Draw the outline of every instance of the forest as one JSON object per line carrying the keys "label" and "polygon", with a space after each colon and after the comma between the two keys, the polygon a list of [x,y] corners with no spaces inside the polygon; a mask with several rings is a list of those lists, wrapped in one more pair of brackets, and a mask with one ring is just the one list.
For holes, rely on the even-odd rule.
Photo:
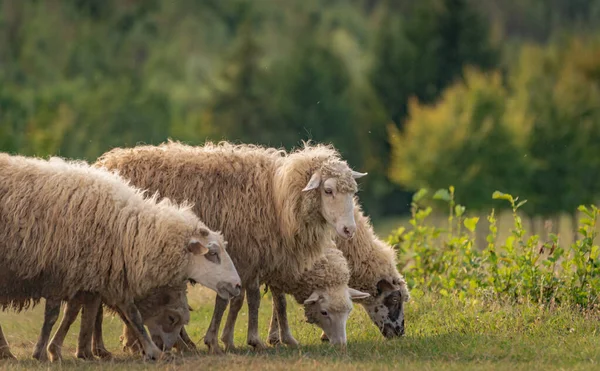
{"label": "forest", "polygon": [[367,212],[374,217],[408,214],[412,194],[420,188],[458,187],[457,199],[474,211],[490,206],[492,191],[499,190],[528,197],[523,212],[550,218],[561,213],[573,213],[579,204],[595,202],[600,192],[600,157],[595,152],[600,136],[600,0],[356,0],[175,0],[2,0],[0,4],[0,151],[40,156],[58,155],[92,161],[112,147],[160,143],[170,138],[194,144],[224,140],[291,148],[307,140],[332,143],[355,169],[370,173],[361,184],[360,198]]}

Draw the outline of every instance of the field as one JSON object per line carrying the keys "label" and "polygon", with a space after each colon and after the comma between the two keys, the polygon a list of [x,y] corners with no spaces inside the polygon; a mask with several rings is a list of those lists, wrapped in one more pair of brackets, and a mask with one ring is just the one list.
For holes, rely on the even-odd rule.
{"label": "field", "polygon": [[[302,308],[288,297],[290,323],[293,333],[303,346],[297,349],[278,347],[257,353],[245,345],[247,307],[242,308],[235,334],[237,350],[224,356],[208,355],[202,339],[210,320],[215,293],[199,287],[191,287],[188,296],[193,310],[188,332],[198,346],[198,352],[179,355],[173,363],[144,363],[139,356],[130,356],[120,350],[119,339],[122,324],[118,318],[105,315],[105,342],[116,358],[109,362],[75,360],[74,355],[79,323],[74,325],[65,343],[62,364],[39,363],[30,357],[43,320],[43,305],[23,314],[0,313],[0,320],[17,361],[0,361],[0,369],[111,369],[126,370],[149,369],[249,369],[264,370],[287,369],[377,370],[386,369],[419,370],[564,370],[598,369],[600,365],[598,328],[600,309],[595,298],[600,283],[591,279],[598,275],[591,258],[585,258],[582,267],[590,272],[583,296],[569,296],[573,288],[578,288],[579,270],[571,275],[558,275],[559,281],[554,282],[556,291],[549,303],[543,294],[535,300],[537,280],[547,280],[548,270],[531,271],[541,260],[530,264],[527,252],[537,250],[537,245],[525,241],[520,250],[505,256],[505,263],[483,266],[464,259],[472,255],[470,245],[480,251],[478,257],[487,257],[490,251],[475,243],[476,231],[469,236],[460,233],[447,236],[423,227],[426,235],[406,235],[400,251],[433,257],[449,266],[440,268],[434,260],[425,260],[404,272],[415,282],[422,282],[411,290],[412,299],[406,307],[406,337],[385,341],[360,306],[355,306],[348,323],[348,348],[344,351],[320,342],[320,330],[304,322]],[[499,291],[500,285],[490,285],[488,270],[493,267],[504,269],[496,272],[499,280],[507,274],[519,275],[523,281],[511,289],[517,300],[510,300]],[[508,247],[503,241],[520,229],[511,225],[513,217],[509,212],[498,216],[498,247]],[[397,226],[416,222],[409,217],[374,222],[377,233],[385,237]],[[260,317],[261,335],[265,341],[271,308],[270,292],[263,295]],[[571,241],[569,220],[562,218],[558,231],[567,241]],[[597,229],[596,220],[600,213],[596,209],[585,223],[588,234]],[[443,214],[432,214],[426,225],[443,226],[446,218]],[[578,246],[577,251],[590,247],[589,254],[597,255],[600,250],[593,245],[593,238]],[[584,302],[585,309],[578,308],[572,300]],[[577,263],[581,258],[574,257],[564,261]],[[412,250],[405,250],[415,241],[425,243],[413,245]],[[444,248],[444,240],[452,243]],[[558,305],[553,299],[565,301]],[[413,272],[423,272],[421,277]]]}
{"label": "field", "polygon": [[[244,346],[246,319],[245,307],[236,330],[236,341],[241,349],[223,357],[207,355],[203,343],[199,347],[199,354],[186,354],[172,364],[146,364],[121,352],[118,345],[120,321],[109,316],[105,319],[107,345],[117,358],[110,363],[78,361],[73,358],[77,333],[75,327],[67,338],[63,363],[51,368],[116,369],[197,369],[201,368],[216,369],[319,369],[348,370],[379,369],[428,370],[530,370],[593,369],[598,367],[600,360],[597,316],[592,314],[575,314],[569,310],[542,311],[536,306],[523,304],[515,306],[475,301],[465,304],[451,299],[419,294],[416,290],[413,299],[407,309],[407,334],[405,338],[389,341],[382,339],[361,308],[357,307],[352,313],[348,327],[348,347],[345,353],[319,342],[320,331],[302,321],[302,309],[295,305],[290,306],[290,321],[294,334],[303,345],[300,349],[274,348],[258,354]],[[29,358],[42,320],[42,311],[39,307],[23,316],[4,312],[0,317],[13,351],[20,361],[5,361],[0,365],[4,369],[19,369],[30,368],[45,369],[49,366]],[[193,340],[198,341],[209,324],[213,295],[202,289],[192,288],[190,295],[194,310],[189,330]],[[265,335],[270,312],[269,294],[266,294],[261,309],[261,333]]]}
{"label": "field", "polygon": [[[346,370],[379,369],[428,370],[527,370],[534,369],[555,370],[568,369],[572,370],[597,369],[600,362],[597,316],[591,313],[577,314],[567,309],[543,310],[534,305],[522,304],[517,306],[473,301],[465,304],[451,299],[421,294],[415,290],[413,299],[407,309],[407,335],[402,339],[386,341],[379,334],[360,307],[356,307],[349,320],[348,333],[349,345],[345,353],[319,342],[320,331],[302,321],[302,309],[296,305],[290,306],[290,321],[294,334],[303,345],[300,349],[273,348],[258,354],[245,346],[246,311],[244,307],[236,332],[236,342],[241,346],[235,353],[220,357],[207,355],[203,343],[199,347],[199,354],[186,354],[171,364],[145,364],[138,358],[128,356],[119,350],[120,320],[109,316],[105,318],[105,336],[108,348],[115,353],[115,360],[109,363],[80,361],[73,358],[77,333],[75,326],[67,339],[62,365],[54,365],[50,368],[74,369],[174,369],[278,369],[321,369]],[[21,315],[6,313],[0,314],[0,319],[13,351],[20,361],[4,361],[0,364],[3,369],[48,368],[48,364],[43,364],[31,359],[30,355],[42,320],[42,307]],[[191,288],[190,296],[194,311],[189,329],[193,340],[198,342],[209,323],[213,295],[203,289]],[[266,294],[261,307],[261,332],[265,337],[270,311],[269,294]]]}

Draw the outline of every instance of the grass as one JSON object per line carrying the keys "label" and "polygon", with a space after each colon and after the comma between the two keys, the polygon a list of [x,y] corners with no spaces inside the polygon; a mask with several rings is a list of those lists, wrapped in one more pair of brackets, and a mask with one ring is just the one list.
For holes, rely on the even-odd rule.
{"label": "grass", "polygon": [[[597,369],[600,361],[597,314],[577,312],[569,308],[542,309],[532,304],[513,305],[479,300],[460,301],[431,294],[422,294],[416,289],[406,311],[407,334],[404,338],[389,341],[382,339],[362,308],[356,306],[348,322],[348,348],[345,354],[319,341],[320,330],[303,322],[302,309],[296,305],[289,305],[290,322],[294,334],[303,346],[298,349],[273,348],[257,354],[245,345],[245,331],[247,324],[246,307],[242,310],[235,335],[239,349],[232,354],[221,356],[208,356],[201,338],[210,321],[214,294],[200,288],[190,288],[190,301],[194,311],[188,329],[192,338],[199,346],[199,354],[187,354],[171,364],[149,364],[121,352],[118,343],[121,325],[117,318],[105,317],[105,339],[109,348],[117,358],[111,362],[86,362],[73,359],[77,334],[77,323],[66,340],[63,364],[44,364],[30,359],[30,355],[44,315],[42,306],[24,314],[0,313],[0,321],[18,361],[1,361],[1,369],[110,369],[127,370],[150,369],[257,369],[264,370],[287,369],[311,370],[324,368],[336,370],[400,369],[407,370],[528,370],[532,369],[561,370]],[[270,295],[266,294],[261,307],[261,334],[265,340],[270,312]]]}

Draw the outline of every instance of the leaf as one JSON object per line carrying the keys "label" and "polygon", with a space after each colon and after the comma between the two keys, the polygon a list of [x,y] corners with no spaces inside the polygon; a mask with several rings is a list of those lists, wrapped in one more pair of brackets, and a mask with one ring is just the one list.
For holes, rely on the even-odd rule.
{"label": "leaf", "polygon": [[517,209],[524,205],[526,202],[527,204],[527,200],[523,200],[517,204],[516,207]]}
{"label": "leaf", "polygon": [[477,224],[479,220],[479,217],[471,217],[473,218],[468,218],[464,220],[464,225],[470,232],[474,232],[476,228]]}
{"label": "leaf", "polygon": [[426,188],[423,188],[421,189],[413,195],[413,202],[418,202],[424,198],[427,195],[428,191]]}
{"label": "leaf", "polygon": [[455,208],[455,213],[457,217],[459,217],[463,215],[466,209],[464,206],[460,205],[456,205]]}
{"label": "leaf", "polygon": [[451,197],[449,192],[445,189],[440,189],[434,194],[433,199],[438,199],[443,200],[447,202],[451,201]]}
{"label": "leaf", "polygon": [[513,201],[513,199],[512,195],[503,193],[504,192],[496,191],[495,191],[492,196],[493,199],[502,199],[510,201]]}

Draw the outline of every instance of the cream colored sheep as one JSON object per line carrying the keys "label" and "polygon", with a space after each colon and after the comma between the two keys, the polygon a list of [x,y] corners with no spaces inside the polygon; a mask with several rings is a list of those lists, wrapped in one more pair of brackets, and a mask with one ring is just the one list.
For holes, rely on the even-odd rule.
{"label": "cream colored sheep", "polygon": [[147,358],[158,359],[164,355],[149,338],[133,299],[146,296],[153,288],[182,283],[188,280],[206,282],[215,289],[224,283],[233,288],[239,284],[239,277],[232,264],[213,264],[205,257],[209,252],[206,237],[211,233],[191,210],[191,206],[178,206],[165,199],[157,203],[155,198],[144,198],[142,191],[129,186],[116,174],[93,168],[82,162],[68,162],[56,159],[51,161],[0,154],[0,303],[3,308],[22,309],[42,298],[53,300],[66,300],[81,292],[98,293],[106,303],[118,308],[126,321],[135,331]]}
{"label": "cream colored sheep", "polygon": [[[130,149],[115,149],[105,154],[98,160],[97,165],[117,170],[137,186],[176,200],[188,199],[196,203],[195,211],[208,226],[222,231],[229,243],[230,253],[239,272],[248,297],[250,317],[248,332],[248,344],[261,348],[265,346],[258,336],[257,314],[260,303],[260,278],[277,269],[298,277],[318,259],[331,236],[333,227],[342,238],[351,238],[355,230],[353,196],[357,190],[356,178],[364,175],[351,170],[331,146],[305,144],[304,148],[291,153],[252,145],[235,145],[224,142],[217,144],[208,143],[201,147],[194,147],[174,142],[169,142],[158,146],[141,146]],[[204,341],[213,352],[221,352],[217,339],[220,322],[228,301],[217,298],[212,321]]]}
{"label": "cream colored sheep", "polygon": [[[346,341],[346,325],[347,319],[352,309],[352,300],[366,299],[369,295],[348,287],[350,272],[346,261],[341,251],[334,247],[327,248],[325,252],[310,270],[305,271],[300,277],[290,277],[284,272],[278,272],[276,277],[264,278],[273,293],[291,294],[299,304],[303,304],[307,321],[316,325],[323,329],[333,344],[345,345]],[[228,318],[221,338],[227,350],[235,349],[233,337],[236,319],[244,300],[234,303],[230,306]],[[281,330],[288,330],[281,333],[281,337],[289,341],[283,343],[298,345],[289,331],[289,326],[283,325]],[[285,322],[285,301],[281,307],[274,302],[274,313],[283,313]],[[131,336],[126,330],[125,340]],[[187,336],[184,328],[182,336]],[[243,291],[239,297],[243,297]],[[273,281],[273,285],[268,284]]]}
{"label": "cream colored sheep", "polygon": [[[312,268],[302,273],[299,277],[291,276],[284,271],[280,271],[268,277],[264,277],[263,281],[269,286],[273,294],[280,297],[286,294],[292,295],[299,304],[303,304],[307,321],[316,325],[323,329],[333,344],[346,344],[346,322],[352,308],[352,300],[360,300],[366,298],[370,295],[348,287],[350,272],[346,261],[341,252],[334,248],[327,248],[323,256],[316,261]],[[226,324],[221,339],[229,350],[234,348],[233,336],[236,319],[243,302],[243,294],[239,296],[242,300],[236,300],[232,302]],[[298,345],[286,325],[281,327],[286,330],[282,332],[281,336],[292,344]],[[273,303],[277,313],[285,313],[285,302]]]}
{"label": "cream colored sheep", "polygon": [[[360,301],[372,320],[386,338],[404,335],[404,303],[408,301],[410,296],[403,276],[398,272],[395,257],[395,251],[386,243],[380,240],[374,232],[368,216],[364,215],[357,200],[355,200],[355,217],[357,228],[355,237],[350,240],[337,239],[336,244],[337,248],[341,250],[349,265],[351,273],[349,287],[371,294],[368,298]],[[280,341],[286,344],[294,345],[296,341],[288,336],[280,338],[279,334],[289,333],[284,310],[282,315],[272,314],[271,324],[269,332],[269,343],[276,343]],[[285,296],[274,292],[273,299],[273,304],[285,305]],[[278,322],[282,317],[284,319],[280,330]],[[327,340],[327,335],[323,334],[322,339]]]}
{"label": "cream colored sheep", "polygon": [[[135,303],[140,313],[142,320],[154,342],[161,349],[169,351],[179,339],[180,332],[189,321],[190,316],[186,293],[188,284],[184,284],[153,289],[146,297],[136,299]],[[77,358],[92,360],[96,356],[106,360],[113,356],[105,348],[102,336],[102,323],[103,315],[102,304],[99,296],[89,293],[78,293],[75,297],[68,301],[65,307],[63,318],[57,331],[47,348],[51,361],[56,361],[62,358],[61,351],[62,345],[70,327],[77,317],[80,309],[83,309],[79,336],[76,353]],[[46,351],[46,344],[48,344],[49,332],[42,331],[34,352],[34,358],[45,360]],[[46,328],[46,323],[53,321],[51,316],[57,316],[60,309],[60,301],[47,301],[46,305],[43,329]],[[111,311],[118,314],[117,307],[108,307]],[[136,343],[140,342],[135,338]]]}

